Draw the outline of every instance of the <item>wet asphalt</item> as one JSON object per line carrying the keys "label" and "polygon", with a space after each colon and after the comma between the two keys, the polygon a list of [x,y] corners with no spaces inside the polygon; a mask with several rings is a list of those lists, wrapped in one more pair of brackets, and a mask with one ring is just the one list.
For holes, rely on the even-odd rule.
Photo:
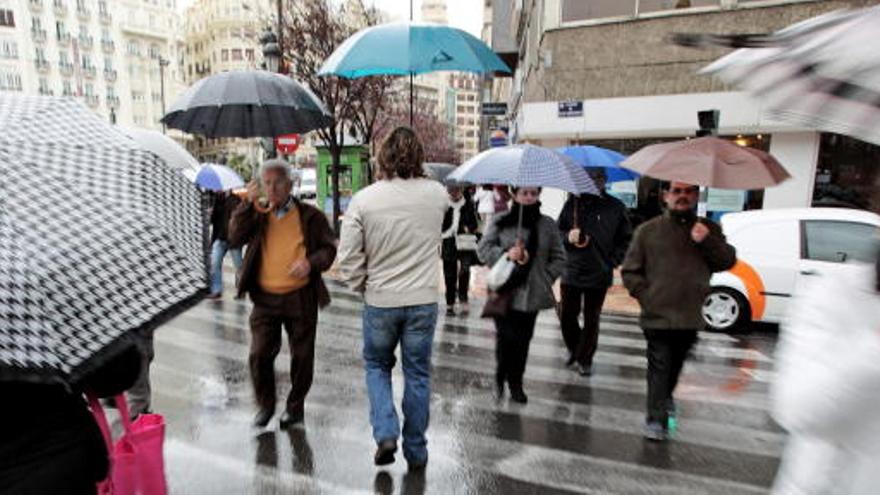
{"label": "wet asphalt", "polygon": [[[317,339],[315,381],[307,400],[305,425],[285,431],[278,428],[277,415],[265,430],[250,426],[255,411],[247,367],[249,302],[234,300],[230,285],[221,301],[205,301],[156,332],[156,357],[152,369],[154,409],[166,417],[166,466],[172,494],[400,493],[405,494],[499,493],[734,494],[767,493],[777,468],[785,435],[767,413],[775,335],[766,329],[746,335],[703,334],[691,360],[686,364],[679,387],[680,426],[674,440],[665,444],[646,443],[641,436],[645,398],[645,342],[634,320],[610,315],[603,318],[593,377],[583,378],[564,366],[564,346],[554,312],[544,312],[539,319],[524,382],[530,401],[526,406],[493,400],[494,334],[491,322],[478,318],[481,301],[472,301],[470,316],[445,317],[441,315],[435,337],[428,467],[424,473],[408,473],[404,459],[384,469],[375,468],[361,355],[360,299],[353,293],[331,282],[333,304],[321,313]],[[288,393],[288,354],[286,344],[276,363],[280,399]],[[398,366],[393,380],[398,406],[402,395],[402,376]]]}

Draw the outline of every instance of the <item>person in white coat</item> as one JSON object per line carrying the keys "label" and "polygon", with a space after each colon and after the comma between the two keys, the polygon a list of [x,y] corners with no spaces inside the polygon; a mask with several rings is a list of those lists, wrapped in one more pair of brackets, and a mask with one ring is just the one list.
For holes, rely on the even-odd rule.
{"label": "person in white coat", "polygon": [[779,495],[867,495],[880,493],[880,286],[878,264],[852,262],[810,278],[792,304],[789,317],[781,329],[777,355],[776,378],[772,388],[773,416],[790,434],[772,493]]}

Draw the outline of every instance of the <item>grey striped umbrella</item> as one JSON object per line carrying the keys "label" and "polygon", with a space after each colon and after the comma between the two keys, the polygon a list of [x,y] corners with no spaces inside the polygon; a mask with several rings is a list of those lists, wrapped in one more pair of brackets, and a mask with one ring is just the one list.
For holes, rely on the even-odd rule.
{"label": "grey striped umbrella", "polygon": [[189,88],[174,102],[161,121],[169,127],[210,138],[233,137],[274,137],[285,134],[307,132],[330,124],[331,117],[320,100],[307,88],[287,76],[266,71],[253,70],[224,72],[202,79]]}
{"label": "grey striped umbrella", "polygon": [[582,167],[576,164],[568,157],[554,150],[529,144],[519,144],[489,149],[471,158],[447,176],[447,180],[473,184],[494,184],[518,187],[545,187],[559,189],[576,194],[599,194],[598,188]]}
{"label": "grey striped umbrella", "polygon": [[129,344],[129,333],[151,329],[198,302],[207,290],[207,232],[200,193],[184,176],[153,153],[145,150],[79,103],[72,100],[0,93],[0,381],[19,380],[72,384]]}

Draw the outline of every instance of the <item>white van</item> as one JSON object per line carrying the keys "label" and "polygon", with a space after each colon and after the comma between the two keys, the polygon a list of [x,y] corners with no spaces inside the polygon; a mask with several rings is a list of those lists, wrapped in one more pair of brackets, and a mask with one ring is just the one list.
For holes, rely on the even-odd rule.
{"label": "white van", "polygon": [[317,195],[317,190],[316,169],[312,168],[305,168],[300,170],[300,178],[299,197],[302,199],[314,199]]}
{"label": "white van", "polygon": [[784,316],[788,302],[802,278],[837,269],[846,261],[855,260],[872,262],[876,259],[878,246],[877,232],[880,227],[880,216],[870,212],[837,208],[805,208],[799,209],[759,210],[728,214],[722,217],[721,223],[728,240],[737,250],[738,263],[731,271],[715,274],[711,280],[711,292],[706,298],[702,312],[709,330],[728,331],[740,328],[750,321],[778,323]]}

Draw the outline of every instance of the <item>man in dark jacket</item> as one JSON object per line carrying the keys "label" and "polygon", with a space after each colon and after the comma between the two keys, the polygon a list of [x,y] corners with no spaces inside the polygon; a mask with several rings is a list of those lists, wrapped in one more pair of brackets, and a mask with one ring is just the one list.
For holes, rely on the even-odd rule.
{"label": "man in dark jacket", "polygon": [[442,233],[442,248],[441,252],[446,292],[447,316],[455,316],[456,293],[463,313],[468,312],[468,298],[470,274],[470,266],[476,262],[476,244],[466,245],[468,235],[474,240],[479,226],[479,222],[474,204],[468,195],[463,193],[461,187],[448,187],[449,201],[449,207],[446,212],[441,229]]}
{"label": "man in dark jacket", "polygon": [[235,268],[239,270],[242,264],[242,253],[241,248],[234,248],[230,249],[228,241],[228,225],[232,213],[241,201],[237,196],[227,191],[216,192],[211,218],[212,228],[212,256],[211,292],[208,299],[221,299],[223,287],[222,276],[223,261],[227,252],[231,254]]}
{"label": "man in dark jacket", "polygon": [[693,211],[698,199],[699,187],[674,181],[663,194],[667,209],[664,214],[643,224],[637,229],[623,264],[623,280],[628,292],[641,303],[641,326],[648,342],[648,392],[645,437],[660,442],[667,438],[669,425],[674,423],[676,410],[673,395],[685,358],[697,339],[697,332],[705,327],[701,310],[712,273],[731,269],[736,262],[735,249],[727,243],[720,226],[706,219],[697,217]]}
{"label": "man in dark jacket", "polygon": [[[561,291],[562,298],[560,315],[563,337],[569,352],[568,366],[574,365],[581,376],[591,376],[593,359],[597,346],[601,312],[608,289],[612,285],[614,269],[622,263],[631,235],[631,229],[624,204],[604,191],[606,177],[603,169],[589,172],[602,193],[601,196],[587,194],[569,197],[557,221],[566,251],[566,266],[562,276]],[[584,326],[582,330],[578,320],[583,307]]]}
{"label": "man in dark jacket", "polygon": [[250,319],[252,337],[249,364],[259,410],[254,421],[255,426],[262,427],[267,425],[275,411],[276,397],[274,361],[280,351],[282,326],[287,333],[291,355],[291,389],[280,424],[282,428],[302,422],[304,418],[304,401],[313,380],[315,338],[318,307],[324,307],[330,303],[329,293],[320,274],[330,268],[336,255],[335,238],[323,213],[313,207],[300,202],[291,196],[292,182],[288,165],[283,160],[269,160],[261,168],[260,178],[270,205],[266,213],[257,204],[260,193],[256,183],[248,184],[248,198],[233,213],[230,224],[229,240],[232,247],[248,245],[239,282],[239,295],[249,293],[254,304]]}

